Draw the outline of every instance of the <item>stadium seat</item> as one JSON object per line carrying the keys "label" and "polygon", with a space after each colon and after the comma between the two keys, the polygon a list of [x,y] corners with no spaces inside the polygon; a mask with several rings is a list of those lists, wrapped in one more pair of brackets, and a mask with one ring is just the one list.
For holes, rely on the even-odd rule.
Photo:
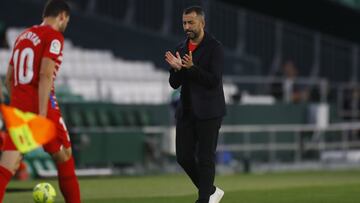
{"label": "stadium seat", "polygon": [[139,109],[135,112],[135,115],[138,121],[136,122],[141,126],[147,126],[151,125],[150,121],[150,117],[146,109],[141,109],[143,108]]}
{"label": "stadium seat", "polygon": [[81,111],[79,109],[75,108],[70,108],[72,109],[68,109],[68,111],[70,118],[70,125],[73,127],[78,127],[85,126],[85,124],[82,114],[81,116]]}
{"label": "stadium seat", "polygon": [[124,120],[125,122],[124,123],[125,125],[130,127],[139,126],[138,119],[137,121],[136,116],[133,110],[132,109],[128,109],[128,110],[122,112],[124,116],[125,119]]}
{"label": "stadium seat", "polygon": [[110,111],[110,116],[112,119],[111,118],[112,122],[113,120],[112,125],[117,126],[123,126],[125,125],[125,121],[124,116],[122,112],[117,109],[119,108],[114,108],[115,109]]}
{"label": "stadium seat", "polygon": [[[73,45],[71,41],[65,39],[65,45],[64,60],[58,75],[56,84],[60,84],[68,86],[73,95],[79,95],[86,100],[91,101],[98,100],[104,100],[118,103],[129,104],[133,103],[138,104],[155,104],[168,103],[170,93],[172,91],[168,84],[168,75],[167,71],[159,71],[153,62],[148,61],[126,60],[114,57],[111,51],[107,50],[87,49],[81,48]],[[10,50],[0,50],[0,66],[5,68],[0,68],[0,74],[5,74]],[[11,40],[23,30],[21,29],[14,29],[10,28],[8,33],[9,39]],[[226,98],[230,97],[233,91],[225,91]]]}
{"label": "stadium seat", "polygon": [[95,127],[100,126],[97,120],[97,116],[94,108],[83,108],[82,111],[83,111],[86,123],[86,126],[91,127]]}
{"label": "stadium seat", "polygon": [[105,107],[101,107],[97,109],[97,113],[100,126],[104,126],[104,127],[109,126],[113,125],[111,123],[111,119],[110,115],[108,111],[109,111],[109,109]]}

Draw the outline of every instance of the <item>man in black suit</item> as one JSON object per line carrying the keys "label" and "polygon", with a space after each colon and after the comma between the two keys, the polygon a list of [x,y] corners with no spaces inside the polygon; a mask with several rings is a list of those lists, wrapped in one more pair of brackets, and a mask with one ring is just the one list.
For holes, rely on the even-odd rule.
{"label": "man in black suit", "polygon": [[178,45],[174,55],[169,50],[165,55],[165,59],[170,66],[170,73],[169,82],[172,88],[176,89],[181,87],[181,101],[176,110],[176,150],[177,160],[199,191],[198,203],[219,203],[224,193],[222,190],[214,186],[216,151],[219,130],[221,126],[222,118],[225,114],[225,104],[222,81],[222,75],[224,60],[224,55],[221,43],[216,40],[208,32],[204,31],[205,23],[205,16],[201,7],[195,6],[183,10],[183,28],[188,38]]}

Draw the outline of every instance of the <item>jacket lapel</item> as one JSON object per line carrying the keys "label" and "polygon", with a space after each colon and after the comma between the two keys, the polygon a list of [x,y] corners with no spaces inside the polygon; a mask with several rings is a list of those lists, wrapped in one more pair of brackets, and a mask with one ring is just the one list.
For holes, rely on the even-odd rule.
{"label": "jacket lapel", "polygon": [[206,46],[208,44],[207,42],[209,39],[208,33],[206,32],[205,32],[203,40],[202,40],[198,46],[194,51],[192,55],[193,55],[193,61],[195,65],[199,65],[198,62],[200,61],[201,57],[205,52]]}
{"label": "jacket lapel", "polygon": [[[201,42],[195,50],[194,49],[193,56],[193,61],[195,65],[199,65],[197,63],[199,62],[201,57],[204,53],[206,45],[207,45],[207,41],[209,40],[209,34],[206,32],[205,32],[203,40]],[[182,57],[189,52],[188,49],[188,39],[187,39],[183,41],[183,42],[179,48],[179,52],[181,57]]]}
{"label": "jacket lapel", "polygon": [[186,54],[188,53],[188,49],[187,44],[188,44],[188,40],[186,38],[186,41],[185,39],[179,48],[179,52],[181,57],[182,57]]}

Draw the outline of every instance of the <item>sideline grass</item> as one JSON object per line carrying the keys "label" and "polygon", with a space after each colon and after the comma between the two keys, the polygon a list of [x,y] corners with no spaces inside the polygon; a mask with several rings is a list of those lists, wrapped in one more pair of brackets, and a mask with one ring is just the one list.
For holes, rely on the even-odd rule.
{"label": "sideline grass", "polygon": [[[242,175],[218,176],[216,184],[225,190],[225,195],[222,203],[331,203],[355,203],[359,202],[360,196],[360,170],[358,171],[316,172],[280,173]],[[196,199],[196,193],[195,189],[184,175],[166,175],[162,176],[140,177],[93,178],[80,180],[81,189],[84,203],[189,203],[193,203]],[[3,203],[32,203],[31,192],[27,192],[15,192],[7,193]],[[21,182],[14,181],[9,184],[9,189],[30,189],[41,180]],[[55,180],[44,180],[53,184],[58,192],[57,184]],[[63,202],[61,199],[58,194],[57,202]]]}

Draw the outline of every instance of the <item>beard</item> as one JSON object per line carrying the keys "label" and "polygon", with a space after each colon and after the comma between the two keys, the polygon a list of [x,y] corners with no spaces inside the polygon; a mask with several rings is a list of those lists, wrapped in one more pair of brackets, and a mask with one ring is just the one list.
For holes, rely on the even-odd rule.
{"label": "beard", "polygon": [[67,27],[68,23],[63,22],[63,24],[62,22],[59,26],[59,31],[63,33],[64,33]]}
{"label": "beard", "polygon": [[188,38],[193,40],[197,38],[198,38],[199,34],[194,31],[186,30],[185,33]]}
{"label": "beard", "polygon": [[61,25],[59,28],[59,31],[62,33],[64,33],[66,29],[66,26]]}

